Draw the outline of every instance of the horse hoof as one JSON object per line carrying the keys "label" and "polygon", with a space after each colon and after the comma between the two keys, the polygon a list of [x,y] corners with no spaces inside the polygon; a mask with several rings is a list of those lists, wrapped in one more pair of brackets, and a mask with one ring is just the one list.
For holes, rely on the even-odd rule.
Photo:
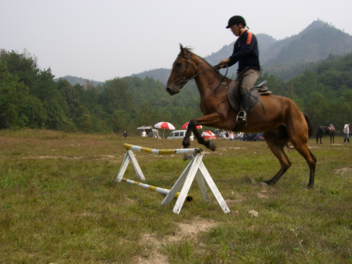
{"label": "horse hoof", "polygon": [[213,151],[215,151],[216,147],[215,143],[213,141],[209,140],[208,143],[208,148]]}
{"label": "horse hoof", "polygon": [[314,187],[314,185],[308,185],[307,188],[309,189],[313,189]]}
{"label": "horse hoof", "polygon": [[259,185],[262,186],[267,186],[269,185],[265,182],[260,182]]}

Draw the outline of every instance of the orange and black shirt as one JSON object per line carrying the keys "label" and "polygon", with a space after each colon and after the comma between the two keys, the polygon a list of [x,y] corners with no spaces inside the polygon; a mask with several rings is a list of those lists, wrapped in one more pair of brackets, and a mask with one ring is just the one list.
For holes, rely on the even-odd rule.
{"label": "orange and black shirt", "polygon": [[233,54],[229,57],[230,61],[228,64],[229,67],[233,65],[238,61],[238,73],[247,68],[255,69],[260,71],[259,56],[258,44],[255,35],[250,32],[246,30],[240,35],[234,45],[234,49]]}

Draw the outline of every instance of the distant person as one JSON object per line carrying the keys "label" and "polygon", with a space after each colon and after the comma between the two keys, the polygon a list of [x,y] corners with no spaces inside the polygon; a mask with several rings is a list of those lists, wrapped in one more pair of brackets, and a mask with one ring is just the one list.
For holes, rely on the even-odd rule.
{"label": "distant person", "polygon": [[228,68],[238,62],[238,67],[236,81],[240,83],[240,93],[241,109],[236,118],[236,122],[240,123],[246,126],[247,124],[247,118],[246,116],[249,109],[250,97],[251,95],[249,91],[254,85],[260,74],[259,54],[258,43],[255,35],[246,29],[246,20],[241,16],[236,15],[230,18],[226,28],[230,28],[233,34],[238,37],[234,45],[233,54],[228,58],[221,60],[218,66],[218,69],[224,68],[227,64]]}
{"label": "distant person", "polygon": [[229,140],[234,140],[235,138],[234,132],[232,130],[229,135]]}
{"label": "distant person", "polygon": [[124,130],[123,134],[123,138],[127,138],[128,137],[127,130]]}
{"label": "distant person", "polygon": [[346,142],[346,139],[349,144],[351,142],[349,141],[350,135],[350,131],[349,129],[350,123],[346,123],[348,124],[345,124],[344,129],[344,134],[345,136],[344,143]]}
{"label": "distant person", "polygon": [[227,137],[226,132],[224,129],[219,133],[219,138],[224,139],[228,138]]}
{"label": "distant person", "polygon": [[143,129],[141,133],[141,137],[146,137],[147,135],[145,129]]}

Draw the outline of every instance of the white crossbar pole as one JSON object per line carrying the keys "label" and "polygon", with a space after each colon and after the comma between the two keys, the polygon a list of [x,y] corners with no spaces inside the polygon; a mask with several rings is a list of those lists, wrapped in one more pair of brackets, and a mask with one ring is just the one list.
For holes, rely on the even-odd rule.
{"label": "white crossbar pole", "polygon": [[182,149],[154,149],[130,144],[124,143],[123,147],[129,150],[135,151],[144,152],[156,155],[173,154],[194,154],[202,152],[202,149],[197,148],[193,148],[189,149],[190,148]]}
{"label": "white crossbar pole", "polygon": [[[166,196],[167,195],[170,193],[170,190],[159,187],[154,186],[142,183],[128,179],[124,178],[122,180],[130,184],[136,185],[144,188],[153,191],[157,192]],[[193,200],[193,197],[188,195],[186,198],[187,201],[190,202]],[[177,198],[179,196],[179,192],[178,191],[174,197],[175,198]]]}

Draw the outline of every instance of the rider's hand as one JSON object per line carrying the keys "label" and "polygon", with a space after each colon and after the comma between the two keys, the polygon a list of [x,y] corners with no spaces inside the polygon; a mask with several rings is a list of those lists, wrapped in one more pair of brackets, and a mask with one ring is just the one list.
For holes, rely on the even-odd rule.
{"label": "rider's hand", "polygon": [[216,70],[219,70],[224,66],[220,64],[216,64],[218,65],[214,66],[215,71]]}
{"label": "rider's hand", "polygon": [[229,63],[230,59],[228,58],[221,60],[216,68],[219,69],[223,68],[223,66],[224,68],[226,64]]}

